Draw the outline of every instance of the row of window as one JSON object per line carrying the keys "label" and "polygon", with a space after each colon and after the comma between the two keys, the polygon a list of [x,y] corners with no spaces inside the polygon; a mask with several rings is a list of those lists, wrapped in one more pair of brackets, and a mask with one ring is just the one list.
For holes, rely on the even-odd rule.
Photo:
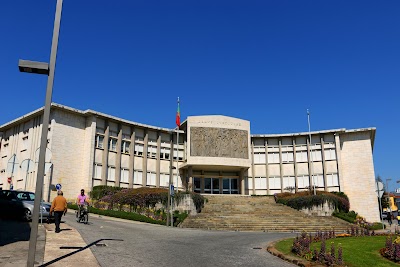
{"label": "row of window", "polygon": [[[135,170],[133,173],[133,184],[143,185],[143,172],[140,170]],[[149,171],[147,174],[146,185],[152,186],[156,186],[156,173]],[[130,174],[129,169],[121,168],[121,174],[120,183],[129,183],[129,176]],[[170,175],[166,173],[160,173],[160,186],[167,187],[169,183]],[[115,182],[116,180],[115,171],[115,167],[109,165],[108,170],[107,181]],[[101,179],[102,173],[102,165],[95,164],[93,178],[97,179]]]}
{"label": "row of window", "polygon": [[[266,156],[265,152],[255,152],[254,155],[254,164],[266,164]],[[294,162],[294,153],[289,151],[281,152],[282,158],[282,162],[287,163]],[[308,162],[308,151],[296,151],[296,162]],[[324,149],[324,154],[325,160],[336,160],[336,153],[334,148]],[[268,163],[280,163],[279,152],[268,152]],[[322,154],[320,149],[315,151],[311,151],[311,161],[322,161]]]}
{"label": "row of window", "polygon": [[[255,177],[254,189],[267,189],[267,181],[270,189],[279,189],[283,188],[284,189],[288,187],[296,187],[296,180],[294,176],[286,176],[282,177],[282,181],[280,176],[276,176],[272,177],[268,177],[268,179],[265,177]],[[317,187],[325,187],[324,179],[322,174],[317,174],[312,176],[314,180],[310,182],[309,176],[307,175],[297,176],[297,187],[301,189],[307,188],[311,185],[315,185]],[[339,186],[339,181],[337,173],[326,174],[326,187],[334,187]],[[253,189],[253,179],[249,176],[248,183],[249,189]],[[282,187],[280,186],[282,182]]]}
{"label": "row of window", "polygon": [[[157,146],[152,145],[148,145],[147,150],[147,158],[157,158]],[[127,154],[131,153],[131,141],[122,140],[121,147],[121,152]],[[133,153],[137,156],[143,156],[144,146],[143,144],[135,143]],[[160,159],[170,160],[170,149],[162,147],[160,150]],[[100,135],[96,135],[95,147],[100,149],[104,149],[104,136]],[[116,143],[117,145],[117,139],[111,138],[110,137],[109,150],[116,152],[117,150]],[[183,160],[184,156],[184,151],[180,149],[178,153],[179,157],[179,160]],[[173,159],[177,160],[176,159],[177,153],[175,149],[173,152]]]}

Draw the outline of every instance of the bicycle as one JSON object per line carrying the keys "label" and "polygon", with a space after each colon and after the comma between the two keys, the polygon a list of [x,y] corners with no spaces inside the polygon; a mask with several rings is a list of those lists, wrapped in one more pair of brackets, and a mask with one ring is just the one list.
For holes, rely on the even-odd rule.
{"label": "bicycle", "polygon": [[84,224],[88,224],[89,210],[89,205],[86,203],[82,205],[78,205],[78,210],[76,212],[76,221],[79,223],[83,222]]}

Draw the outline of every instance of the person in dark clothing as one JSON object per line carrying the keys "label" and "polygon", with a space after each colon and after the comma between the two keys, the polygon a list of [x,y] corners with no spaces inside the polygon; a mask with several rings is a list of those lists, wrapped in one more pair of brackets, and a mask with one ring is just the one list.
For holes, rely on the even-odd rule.
{"label": "person in dark clothing", "polygon": [[63,196],[63,192],[60,190],[59,190],[56,197],[54,199],[51,206],[50,213],[51,215],[54,211],[55,225],[55,232],[58,233],[61,231],[60,226],[62,215],[66,215],[65,214],[67,211],[67,202],[65,198]]}
{"label": "person in dark clothing", "polygon": [[392,224],[392,213],[390,212],[387,213],[387,219],[390,227]]}

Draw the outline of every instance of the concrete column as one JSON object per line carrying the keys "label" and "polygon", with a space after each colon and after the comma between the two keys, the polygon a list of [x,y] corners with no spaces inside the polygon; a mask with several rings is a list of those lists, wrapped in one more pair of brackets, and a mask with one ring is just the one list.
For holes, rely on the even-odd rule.
{"label": "concrete column", "polygon": [[[252,161],[251,165],[252,167],[252,181],[253,185],[252,194],[254,195],[256,194],[255,187],[255,173],[254,156],[254,144],[255,143],[251,142],[251,151],[252,155],[251,153]],[[250,192],[249,193],[250,195]]]}
{"label": "concrete column", "polygon": [[268,156],[268,142],[266,138],[264,143],[265,145],[266,164],[266,175],[267,183],[266,181],[267,185],[267,194],[270,195],[270,191],[269,178],[269,173]]}
{"label": "concrete column", "polygon": [[172,184],[173,184],[173,150],[174,146],[173,141],[173,136],[171,133],[170,138],[170,156],[169,160],[170,164],[169,169],[169,185]]}
{"label": "concrete column", "polygon": [[342,191],[344,187],[343,186],[343,182],[341,178],[342,169],[341,150],[341,143],[339,133],[335,133],[335,143],[337,168],[337,172],[339,183],[339,190]]}
{"label": "concrete column", "polygon": [[161,143],[161,135],[158,131],[157,146],[156,163],[156,186],[157,188],[160,187],[160,163]]}
{"label": "concrete column", "polygon": [[324,188],[325,191],[327,191],[327,185],[326,168],[325,156],[324,149],[324,140],[322,135],[320,136],[321,148],[321,154],[322,158],[323,172]]}
{"label": "concrete column", "polygon": [[121,151],[122,139],[122,127],[119,123],[118,128],[118,132],[116,148],[117,149],[115,169],[115,186],[119,187],[120,186],[121,174],[121,159],[122,155]]}
{"label": "concrete column", "polygon": [[108,169],[108,163],[109,145],[109,126],[107,120],[105,123],[105,130],[103,144],[102,166],[101,184],[104,185],[108,184],[107,183]]}
{"label": "concrete column", "polygon": [[245,182],[244,178],[245,174],[245,169],[243,168],[241,169],[240,170],[239,184],[238,184],[240,192],[241,195],[245,195]]}
{"label": "concrete column", "polygon": [[278,141],[279,147],[279,156],[280,172],[281,188],[281,192],[283,192],[283,171],[282,154],[282,141],[280,137]]}
{"label": "concrete column", "polygon": [[314,175],[313,166],[313,162],[311,160],[312,155],[311,154],[311,149],[309,137],[306,138],[307,144],[308,162],[308,168],[309,180],[310,190],[313,191],[315,181],[313,181],[313,177],[311,177],[316,175]]}
{"label": "concrete column", "polygon": [[296,146],[295,137],[292,137],[293,154],[294,169],[295,181],[295,192],[298,192],[298,170],[296,154]]}
{"label": "concrete column", "polygon": [[192,192],[194,191],[193,176],[193,170],[192,166],[189,166],[188,169],[188,189],[191,193]]}
{"label": "concrete column", "polygon": [[204,171],[201,172],[200,185],[201,189],[201,193],[204,193],[205,181],[204,182],[205,177],[204,176]]}
{"label": "concrete column", "polygon": [[142,178],[142,186],[145,187],[147,183],[147,162],[148,156],[147,158],[148,144],[148,134],[147,130],[144,130],[144,141],[143,156],[143,160],[142,171],[143,169]]}
{"label": "concrete column", "polygon": [[129,166],[129,176],[128,180],[129,184],[128,186],[129,188],[133,188],[134,167],[134,161],[135,155],[134,157],[135,143],[135,134],[134,127],[131,127],[131,137],[130,139],[131,143],[130,147]]}

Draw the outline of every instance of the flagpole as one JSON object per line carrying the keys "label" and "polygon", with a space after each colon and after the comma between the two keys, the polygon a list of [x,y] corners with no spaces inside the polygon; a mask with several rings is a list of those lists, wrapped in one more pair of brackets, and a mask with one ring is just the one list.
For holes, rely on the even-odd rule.
{"label": "flagpole", "polygon": [[307,108],[308,125],[309,134],[310,150],[310,158],[311,162],[310,170],[311,182],[313,187],[313,191],[314,195],[316,195],[315,180],[314,182],[313,171],[313,164],[312,147],[312,143],[310,127],[310,113],[308,109]]}

